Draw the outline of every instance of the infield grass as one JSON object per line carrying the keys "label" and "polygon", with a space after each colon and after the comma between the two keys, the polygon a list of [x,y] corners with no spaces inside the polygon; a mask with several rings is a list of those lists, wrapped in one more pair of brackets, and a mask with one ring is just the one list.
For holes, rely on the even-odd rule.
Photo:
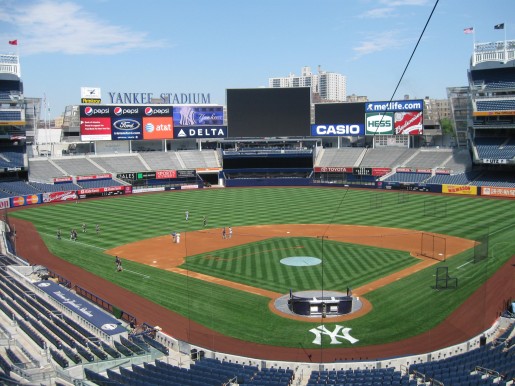
{"label": "infield grass", "polygon": [[[515,201],[441,195],[409,194],[401,200],[399,193],[335,188],[239,188],[235,189],[212,189],[139,195],[26,208],[9,214],[34,223],[51,252],[81,267],[223,334],[254,342],[293,347],[320,347],[312,344],[314,335],[308,330],[321,324],[321,319],[308,323],[285,319],[268,311],[269,299],[125,260],[124,268],[139,274],[116,275],[112,257],[102,251],[134,241],[165,235],[172,231],[185,232],[202,229],[202,216],[208,217],[208,228],[268,224],[351,224],[409,229],[446,234],[473,239],[489,234],[489,260],[476,264],[470,263],[474,250],[468,250],[438,265],[448,266],[450,275],[459,277],[459,289],[451,291],[437,291],[433,290],[435,266],[368,293],[366,297],[373,304],[374,310],[361,318],[339,323],[351,328],[351,335],[360,340],[354,346],[361,346],[385,343],[416,335],[436,326],[515,253]],[[208,258],[204,255],[190,256],[184,267],[211,275],[283,293],[289,290],[318,289],[344,290],[348,286],[355,287],[414,263],[414,259],[401,252],[325,240],[322,251],[321,239],[269,239],[259,243],[217,251],[220,260]],[[304,246],[302,256],[324,257],[323,276],[320,266],[306,267],[286,267],[277,261],[293,255],[286,252],[299,243]],[[79,239],[76,243],[67,240],[68,231],[73,228],[79,232]],[[62,229],[64,239],[58,242],[55,235],[58,228]],[[88,223],[88,232],[83,234],[80,227],[83,222]],[[101,224],[101,235],[95,235],[94,226]],[[190,213],[190,221],[186,222],[183,215],[187,209]],[[331,322],[327,319],[323,322],[330,329]],[[347,341],[343,341],[342,347],[351,346]],[[423,209],[428,206],[435,209],[429,212]],[[261,255],[255,252],[275,250]],[[329,347],[329,339],[323,341],[324,346]]]}

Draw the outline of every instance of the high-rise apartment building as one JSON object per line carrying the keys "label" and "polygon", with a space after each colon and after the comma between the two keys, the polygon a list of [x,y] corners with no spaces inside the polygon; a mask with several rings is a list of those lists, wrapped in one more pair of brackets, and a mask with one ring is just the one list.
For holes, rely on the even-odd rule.
{"label": "high-rise apartment building", "polygon": [[313,74],[310,67],[303,67],[300,77],[292,73],[291,73],[286,77],[269,78],[269,87],[274,88],[299,87],[311,87],[312,97],[313,102],[346,102],[346,76],[333,72],[322,71],[319,66],[318,70],[318,74]]}

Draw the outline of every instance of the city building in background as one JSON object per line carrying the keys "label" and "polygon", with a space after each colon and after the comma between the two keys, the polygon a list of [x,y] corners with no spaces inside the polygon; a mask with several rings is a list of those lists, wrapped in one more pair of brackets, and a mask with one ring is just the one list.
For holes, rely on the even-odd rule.
{"label": "city building in background", "polygon": [[312,103],[335,102],[345,102],[347,98],[346,94],[347,80],[346,76],[334,72],[322,71],[320,65],[318,68],[318,74],[313,74],[310,67],[306,66],[302,68],[300,77],[292,73],[285,77],[281,77],[269,78],[269,87],[274,88],[305,87],[311,87]]}

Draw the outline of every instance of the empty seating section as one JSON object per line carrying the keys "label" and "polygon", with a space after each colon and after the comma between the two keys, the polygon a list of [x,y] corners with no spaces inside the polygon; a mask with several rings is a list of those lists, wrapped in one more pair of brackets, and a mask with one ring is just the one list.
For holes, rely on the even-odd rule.
{"label": "empty seating section", "polygon": [[483,173],[477,177],[474,181],[471,182],[471,185],[480,186],[503,187],[515,187],[515,175],[512,173],[502,173],[491,172],[487,173]]}
{"label": "empty seating section", "polygon": [[414,168],[434,168],[443,166],[444,162],[453,154],[446,151],[430,151],[422,150],[417,152],[414,157],[405,162],[402,166]]}
{"label": "empty seating section", "polygon": [[71,182],[69,183],[47,184],[35,182],[29,182],[28,184],[32,186],[38,190],[40,192],[59,192],[64,191],[75,190],[80,189],[80,186]]}
{"label": "empty seating section", "polygon": [[353,167],[357,163],[360,156],[364,150],[363,148],[353,148],[350,147],[346,148],[327,148],[323,150],[322,158],[318,161],[318,166],[325,167],[331,166],[338,167]]}
{"label": "empty seating section", "polygon": [[40,159],[36,160],[32,159],[29,162],[29,179],[33,181],[46,182],[52,182],[53,178],[66,176],[65,174],[54,165],[50,160],[46,159]]}
{"label": "empty seating section", "polygon": [[508,100],[506,99],[501,100],[476,100],[477,111],[494,111],[511,110],[515,110],[515,99]]}
{"label": "empty seating section", "polygon": [[65,171],[67,175],[74,176],[81,176],[94,175],[103,173],[103,171],[94,164],[90,162],[88,158],[81,157],[79,158],[68,158],[54,159],[53,162],[58,166]]}
{"label": "empty seating section", "polygon": [[[505,345],[500,345],[494,348],[490,343],[489,345],[455,356],[449,358],[431,362],[411,365],[409,368],[409,373],[417,372],[441,382],[451,385],[466,384],[474,385],[485,384],[498,384],[493,382],[501,375],[508,380],[515,376],[514,355],[515,355],[514,348],[505,349]],[[482,378],[489,373],[492,374],[486,378]],[[478,372],[478,367],[485,370]]]}
{"label": "empty seating section", "polygon": [[79,181],[78,184],[80,185],[79,189],[82,188],[87,189],[92,188],[96,188],[114,186],[118,186],[123,185],[118,181],[116,181],[111,179],[107,179],[103,180],[91,180]]}
{"label": "empty seating section", "polygon": [[24,148],[20,146],[14,146],[10,147],[4,147],[0,148],[0,168],[15,168],[24,167]]}
{"label": "empty seating section", "polygon": [[294,377],[293,369],[269,368],[260,369],[256,366],[225,362],[214,359],[204,358],[192,363],[189,369],[172,365],[162,361],[157,360],[153,363],[146,363],[138,366],[133,364],[130,368],[122,367],[115,369],[107,369],[105,378],[102,374],[86,372],[87,378],[92,381],[96,379],[106,381],[119,383],[125,385],[139,385],[142,381],[146,385],[181,386],[200,386],[229,384],[232,380],[235,384],[253,386],[251,385],[288,386],[292,384]]}
{"label": "empty seating section", "polygon": [[423,182],[431,177],[431,174],[423,173],[395,173],[387,178],[383,181],[390,182],[414,182],[419,183]]}
{"label": "empty seating section", "polygon": [[467,149],[462,150],[454,150],[451,158],[447,162],[442,165],[443,168],[449,169],[456,173],[464,172],[468,170],[472,167],[472,161],[470,153]]}
{"label": "empty seating section", "polygon": [[439,174],[435,175],[426,181],[427,184],[446,184],[463,185],[467,185],[471,183],[479,174],[478,172],[466,172],[461,174],[449,175]]}
{"label": "empty seating section", "polygon": [[366,153],[364,157],[359,166],[362,167],[389,167],[391,168],[399,166],[403,166],[405,161],[415,154],[419,149],[391,148],[379,148],[377,149],[367,149]]}
{"label": "empty seating section", "polygon": [[502,81],[498,80],[500,81],[492,81],[485,84],[485,89],[493,89],[491,90],[497,89],[501,89],[510,88],[515,89],[515,81]]}
{"label": "empty seating section", "polygon": [[476,137],[474,141],[475,143],[479,158],[484,159],[511,159],[515,158],[515,139],[511,138],[500,138]]}
{"label": "empty seating section", "polygon": [[410,380],[408,375],[401,375],[401,373],[393,368],[388,368],[384,369],[346,370],[335,370],[313,371],[310,376],[307,386],[324,385],[369,385],[373,386],[388,385],[393,385],[408,384],[405,382]]}
{"label": "empty seating section", "polygon": [[106,171],[114,173],[135,172],[144,171],[148,170],[146,166],[142,163],[137,154],[135,155],[106,156],[89,157],[91,160],[97,164]]}
{"label": "empty seating section", "polygon": [[141,152],[140,155],[151,169],[152,170],[178,170],[183,169],[179,160],[176,152]]}
{"label": "empty seating section", "polygon": [[213,150],[206,150],[200,151],[194,150],[178,151],[177,155],[186,169],[204,168],[213,167],[220,167],[216,157],[216,152]]}
{"label": "empty seating section", "polygon": [[0,182],[0,190],[11,195],[11,196],[16,195],[28,195],[40,193],[38,189],[30,185],[24,181],[12,181],[10,182]]}

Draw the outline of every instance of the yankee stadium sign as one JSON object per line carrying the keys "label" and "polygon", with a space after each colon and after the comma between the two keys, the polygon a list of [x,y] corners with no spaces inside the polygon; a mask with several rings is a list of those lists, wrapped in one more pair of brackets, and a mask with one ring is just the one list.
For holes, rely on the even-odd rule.
{"label": "yankee stadium sign", "polygon": [[[210,93],[162,93],[157,97],[161,99],[162,103],[175,104],[210,104]],[[108,92],[109,99],[109,103],[114,104],[150,104],[156,98],[153,93],[147,92],[118,92]]]}

